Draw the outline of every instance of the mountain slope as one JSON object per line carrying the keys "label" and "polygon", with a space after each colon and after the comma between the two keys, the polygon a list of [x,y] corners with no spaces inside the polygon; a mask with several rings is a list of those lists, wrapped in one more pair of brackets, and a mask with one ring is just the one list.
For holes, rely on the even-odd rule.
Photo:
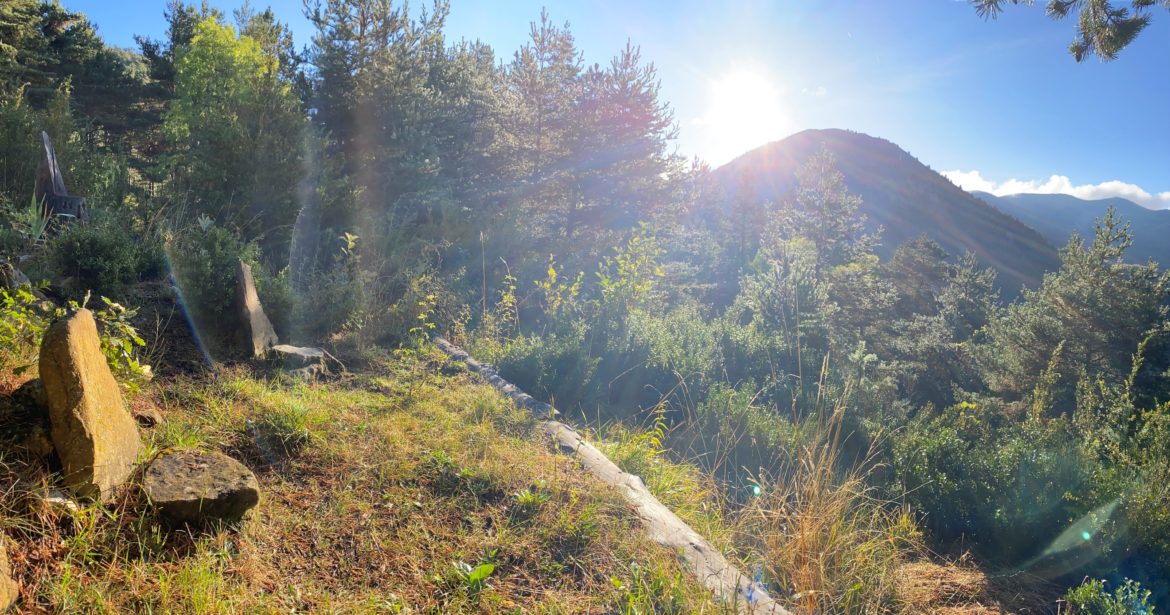
{"label": "mountain slope", "polygon": [[1114,207],[1119,217],[1130,225],[1133,236],[1133,244],[1126,254],[1126,261],[1141,263],[1153,259],[1164,267],[1170,266],[1170,243],[1166,239],[1170,234],[1170,210],[1150,210],[1126,199],[1118,198],[1087,200],[1063,194],[1022,194],[998,196],[983,192],[973,192],[977,197],[1035,229],[1051,243],[1058,246],[1064,245],[1074,232],[1089,241],[1094,236],[1094,221],[1103,218],[1109,207]]}
{"label": "mountain slope", "polygon": [[947,252],[957,256],[970,251],[985,265],[997,269],[1001,288],[1014,295],[1022,285],[1036,286],[1044,273],[1059,266],[1056,250],[1039,233],[959,188],[891,142],[856,132],[832,129],[805,131],[747,153],[714,171],[727,203],[743,200],[762,204],[781,201],[794,184],[794,174],[801,164],[824,147],[833,154],[850,190],[863,198],[862,209],[872,226],[883,226],[881,253],[887,255],[903,242],[925,234],[939,243]]}

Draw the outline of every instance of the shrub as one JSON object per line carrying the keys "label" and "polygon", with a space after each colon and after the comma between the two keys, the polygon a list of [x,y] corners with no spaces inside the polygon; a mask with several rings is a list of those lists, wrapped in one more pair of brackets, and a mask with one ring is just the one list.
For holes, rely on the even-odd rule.
{"label": "shrub", "polygon": [[1064,599],[1068,605],[1070,615],[1154,615],[1155,607],[1150,604],[1151,591],[1142,589],[1140,583],[1127,579],[1112,593],[1106,592],[1106,581],[1089,579],[1079,586],[1068,591]]}
{"label": "shrub", "polygon": [[[287,268],[274,275],[270,274],[264,267],[255,267],[253,271],[257,294],[274,328],[281,339],[290,339],[294,314],[295,298],[289,281]],[[327,304],[316,304],[314,308],[318,311]]]}
{"label": "shrub", "polygon": [[[28,286],[15,289],[0,289],[0,358],[0,367],[24,370],[35,361],[45,332],[54,319],[63,317],[69,312],[85,307],[89,299],[88,295],[82,302],[70,302],[69,310],[58,308],[36,297]],[[142,383],[151,378],[151,367],[140,362],[138,349],[146,345],[130,321],[138,313],[102,296],[103,307],[94,310],[103,353],[112,371],[121,383],[133,392],[137,391]]]}
{"label": "shrub", "polygon": [[89,224],[66,224],[48,246],[50,265],[57,274],[76,278],[78,284],[70,292],[75,299],[90,291],[100,296],[122,297],[129,286],[143,279],[159,276],[163,268],[159,243],[153,240],[143,241],[132,236],[120,221],[109,215],[97,215]]}
{"label": "shrub", "polygon": [[1064,527],[1100,502],[1070,502],[1066,494],[1074,493],[1089,484],[1090,461],[1082,456],[1077,440],[1063,421],[1005,422],[996,409],[985,403],[962,402],[933,417],[915,420],[903,431],[892,433],[892,466],[898,482],[892,486],[895,495],[903,493],[914,510],[922,515],[935,537],[944,541],[967,540],[980,554],[1004,562],[1019,563],[1034,555]]}
{"label": "shrub", "polygon": [[354,317],[362,303],[362,291],[361,286],[350,271],[343,267],[336,267],[327,271],[314,272],[309,278],[304,291],[298,295],[296,326],[298,336],[310,341],[320,340],[340,330]]}
{"label": "shrub", "polygon": [[237,261],[256,262],[256,249],[254,245],[245,243],[229,230],[214,225],[201,225],[182,233],[170,243],[168,252],[176,281],[181,292],[186,307],[201,326],[222,333],[223,323],[232,322],[236,281]]}
{"label": "shrub", "polygon": [[52,305],[37,298],[26,285],[15,289],[0,288],[0,368],[20,368],[28,366],[35,361],[42,337],[51,320],[53,312]]}
{"label": "shrub", "polygon": [[587,343],[587,331],[583,324],[564,331],[542,337],[534,336],[521,336],[503,344],[496,355],[488,358],[497,363],[502,376],[536,397],[565,408],[586,404],[588,400],[598,395],[594,374],[602,359],[590,356]]}

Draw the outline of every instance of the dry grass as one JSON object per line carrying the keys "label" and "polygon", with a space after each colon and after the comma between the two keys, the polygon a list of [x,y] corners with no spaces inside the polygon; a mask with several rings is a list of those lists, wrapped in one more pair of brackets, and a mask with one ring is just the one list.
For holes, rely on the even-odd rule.
{"label": "dry grass", "polygon": [[898,596],[904,603],[915,605],[921,610],[956,614],[965,613],[1000,613],[999,609],[978,604],[988,598],[988,580],[983,572],[969,565],[951,564],[944,565],[925,561],[904,564],[898,571],[899,579],[897,590]]}
{"label": "dry grass", "polygon": [[[29,508],[30,492],[53,481],[39,462],[8,456],[0,489],[0,529],[8,536],[14,567],[22,585],[21,613],[76,612],[234,613],[239,612],[406,613],[724,613],[679,565],[676,555],[642,538],[621,495],[587,478],[572,460],[533,439],[533,419],[465,376],[443,377],[420,360],[381,363],[379,375],[352,376],[342,383],[312,386],[286,380],[260,381],[242,372],[225,373],[217,382],[178,379],[148,390],[144,399],[159,406],[166,422],[148,433],[148,455],[167,448],[223,449],[255,470],[265,496],[254,517],[237,527],[202,529],[161,526],[132,481],[113,505],[89,505],[76,513]],[[486,563],[495,569],[481,582],[467,572]]]}
{"label": "dry grass", "polygon": [[839,405],[819,427],[809,432],[819,434],[792,453],[791,460],[760,481],[760,495],[746,506],[740,519],[745,542],[754,545],[755,555],[778,597],[787,601],[793,608],[806,613],[883,613],[916,612],[914,606],[902,600],[897,591],[900,568],[923,550],[922,537],[909,511],[876,498],[867,483],[864,469],[839,469],[843,407]]}

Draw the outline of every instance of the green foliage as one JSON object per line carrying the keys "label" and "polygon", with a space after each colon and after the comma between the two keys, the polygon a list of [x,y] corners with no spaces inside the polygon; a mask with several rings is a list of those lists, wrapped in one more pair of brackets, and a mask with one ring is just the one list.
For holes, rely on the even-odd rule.
{"label": "green foliage", "polygon": [[54,311],[51,304],[37,297],[29,286],[22,286],[15,289],[0,288],[0,350],[0,368],[25,370],[35,361],[42,337],[52,319]]}
{"label": "green foliage", "polygon": [[[0,360],[0,367],[22,372],[32,366],[35,361],[45,332],[53,321],[88,305],[89,294],[80,303],[72,300],[67,308],[57,308],[51,303],[36,296],[32,287],[23,286],[15,289],[0,289]],[[140,355],[145,343],[130,321],[138,312],[102,297],[103,308],[92,310],[98,329],[102,351],[111,370],[122,385],[132,392],[138,392],[141,386],[152,377],[151,367],[142,363]]]}
{"label": "green foliage", "polygon": [[[991,388],[1011,399],[1019,399],[1032,392],[1031,380],[1046,371],[1058,345],[1063,349],[1052,371],[1054,381],[1049,388],[1054,412],[1069,412],[1074,406],[1075,387],[1082,373],[1118,381],[1129,373],[1134,352],[1146,337],[1167,331],[1167,301],[1170,296],[1170,273],[1160,271],[1154,263],[1142,266],[1123,264],[1122,257],[1132,238],[1112,210],[1098,223],[1096,236],[1088,246],[1076,235],[1062,251],[1062,269],[1046,276],[1039,290],[1025,292],[1023,300],[1008,307],[1004,315],[988,324],[988,344],[981,348],[981,361]],[[1167,357],[1156,356],[1143,367],[1143,373],[1165,371]]]}
{"label": "green foliage", "polygon": [[168,254],[174,275],[186,306],[200,325],[215,330],[234,319],[233,303],[236,290],[238,261],[255,262],[256,250],[254,245],[245,243],[228,229],[213,224],[203,227],[192,227],[182,230],[169,243]]}
{"label": "green foliage", "polygon": [[1140,583],[1127,579],[1111,593],[1107,592],[1105,580],[1089,579],[1080,585],[1069,590],[1063,598],[1069,607],[1069,615],[1154,615],[1156,608],[1150,603],[1151,591],[1142,589]]}
{"label": "green foliage", "polygon": [[143,240],[135,237],[128,231],[124,222],[112,215],[95,215],[91,222],[64,225],[47,246],[48,257],[54,271],[64,276],[76,278],[72,293],[77,299],[88,292],[117,297],[123,297],[130,286],[142,280],[156,279],[163,273],[162,249],[158,240],[151,238]]}
{"label": "green foliage", "polygon": [[[1153,0],[1130,0],[1129,7],[1117,6],[1111,1],[1048,0],[1045,11],[1052,19],[1063,19],[1078,11],[1077,36],[1069,46],[1069,53],[1079,62],[1095,55],[1106,61],[1113,60],[1151,23],[1150,8],[1160,6],[1170,8],[1166,3]],[[995,18],[1002,12],[1005,0],[970,0],[979,15],[985,18]],[[1033,4],[1036,0],[1006,0],[1014,4]]]}
{"label": "green foliage", "polygon": [[511,340],[494,350],[488,357],[503,373],[524,390],[558,405],[562,400],[566,404],[572,404],[593,398],[596,394],[594,374],[601,359],[592,356],[588,348],[587,329],[579,324],[570,326],[559,332],[543,336],[522,336]]}
{"label": "green foliage", "polygon": [[189,44],[175,53],[175,96],[163,124],[168,141],[176,150],[166,164],[176,178],[169,187],[171,198],[182,203],[194,213],[210,214],[221,225],[230,223],[242,229],[248,239],[268,235],[274,249],[286,249],[290,224],[296,212],[295,192],[299,170],[304,118],[288,83],[279,74],[280,59],[248,35],[238,35],[211,15],[194,26]]}
{"label": "green foliage", "polygon": [[896,487],[937,538],[948,541],[964,536],[986,557],[1018,564],[1036,554],[1062,530],[1099,502],[1071,502],[1066,495],[1087,487],[1092,469],[1092,459],[1082,454],[1070,425],[1065,420],[1012,422],[991,402],[961,402],[934,417],[923,417],[911,423],[904,432],[893,436],[892,465],[901,482]]}
{"label": "green foliage", "polygon": [[[137,314],[137,310],[128,308],[101,296],[103,307],[93,312],[98,326],[101,339],[101,348],[112,371],[122,385],[134,393],[138,392],[143,384],[152,378],[152,367],[141,362],[141,348],[145,347],[145,343],[131,321]],[[74,310],[85,307],[89,300],[88,294],[81,303],[71,302],[69,307]]]}
{"label": "green foliage", "polygon": [[488,579],[495,570],[495,565],[491,563],[483,563],[473,567],[465,562],[457,562],[453,566],[456,581],[471,599],[475,599],[482,591],[488,587]]}
{"label": "green foliage", "polygon": [[551,494],[541,486],[534,487],[527,487],[523,490],[513,494],[514,506],[513,512],[519,519],[528,519],[535,515],[551,498]]}

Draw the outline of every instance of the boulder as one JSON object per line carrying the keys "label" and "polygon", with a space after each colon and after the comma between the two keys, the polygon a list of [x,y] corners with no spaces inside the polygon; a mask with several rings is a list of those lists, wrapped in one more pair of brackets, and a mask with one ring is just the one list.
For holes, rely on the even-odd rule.
{"label": "boulder", "polygon": [[143,488],[147,496],[164,516],[174,521],[201,524],[211,521],[238,521],[259,502],[260,497],[258,481],[252,472],[241,463],[221,453],[213,452],[185,451],[163,454],[151,463],[145,472]]}
{"label": "boulder", "polygon": [[253,358],[261,358],[265,356],[270,348],[280,342],[270,321],[264,312],[255,288],[251,267],[243,261],[239,259],[237,269],[237,306],[241,322],[245,348]]}
{"label": "boulder", "polygon": [[52,440],[62,464],[64,483],[80,496],[106,500],[132,471],[141,445],[135,421],[125,407],[119,387],[102,353],[95,321],[90,310],[83,309],[51,325],[44,337],[40,352],[39,369],[48,405]]}
{"label": "boulder", "polygon": [[19,597],[19,585],[12,577],[11,568],[7,556],[6,547],[2,540],[0,543],[0,613],[7,612],[15,603]]}

